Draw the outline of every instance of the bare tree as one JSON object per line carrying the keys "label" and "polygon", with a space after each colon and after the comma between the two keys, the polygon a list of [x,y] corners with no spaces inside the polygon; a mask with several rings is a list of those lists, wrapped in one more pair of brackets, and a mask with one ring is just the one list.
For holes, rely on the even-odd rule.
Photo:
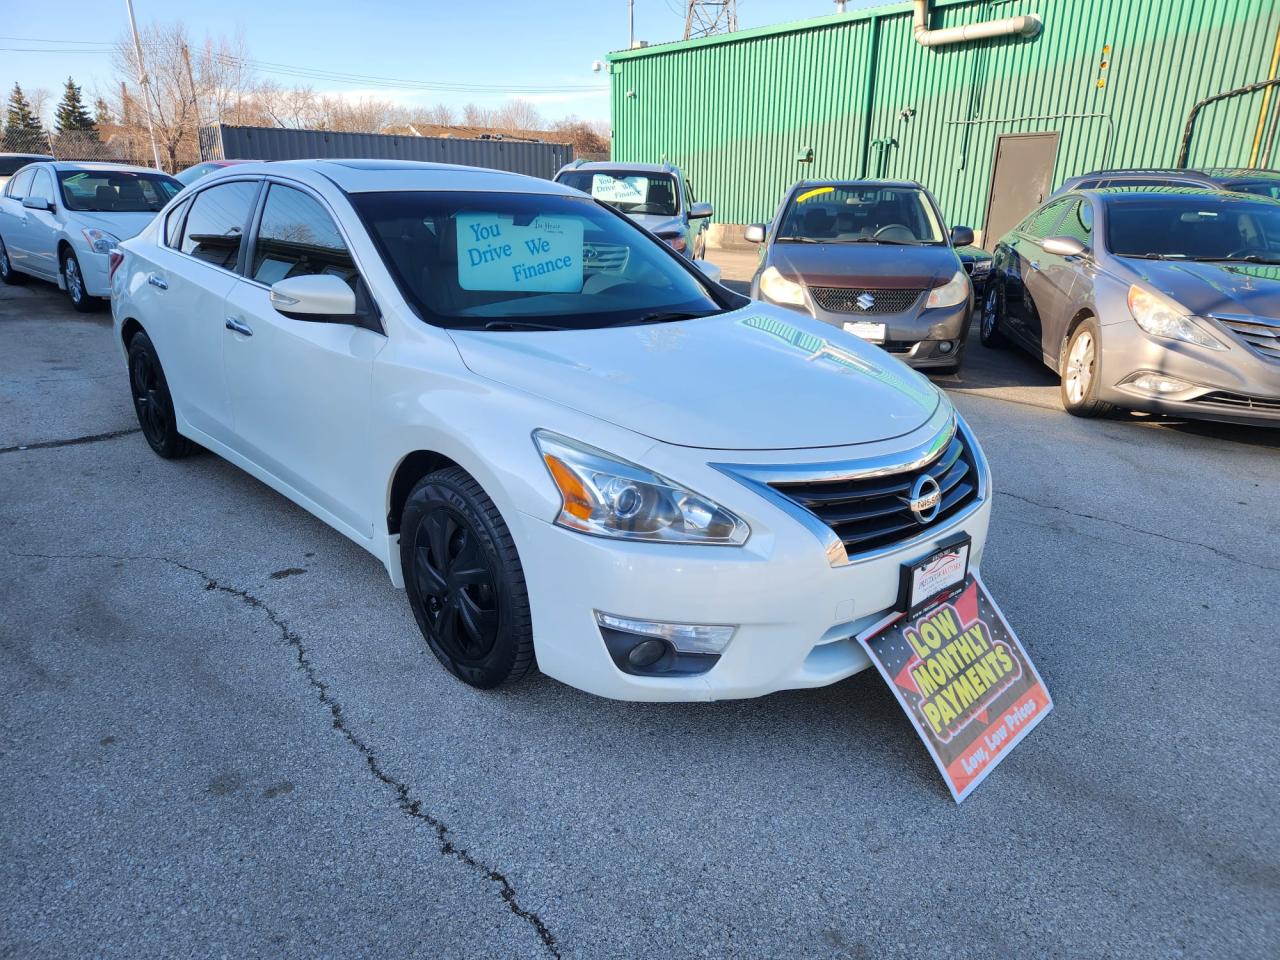
{"label": "bare tree", "polygon": [[50,91],[46,88],[35,88],[28,93],[28,100],[31,106],[32,114],[44,124],[46,117],[46,113],[52,96]]}
{"label": "bare tree", "polygon": [[463,124],[470,127],[490,127],[493,123],[494,112],[487,108],[483,108],[473,103],[467,103],[463,109]]}
{"label": "bare tree", "polygon": [[491,125],[497,129],[514,132],[535,131],[544,128],[544,121],[540,113],[531,102],[521,99],[513,99],[506,102],[493,113]]}
{"label": "bare tree", "polygon": [[419,111],[423,122],[440,126],[453,126],[456,122],[456,115],[454,110],[445,104],[437,104]]}

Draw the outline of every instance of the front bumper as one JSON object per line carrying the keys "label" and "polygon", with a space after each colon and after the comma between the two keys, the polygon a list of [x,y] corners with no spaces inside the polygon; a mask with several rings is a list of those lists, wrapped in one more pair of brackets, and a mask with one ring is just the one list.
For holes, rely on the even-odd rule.
{"label": "front bumper", "polygon": [[[1214,335],[1229,348],[1219,352],[1179,341],[1149,336],[1132,319],[1103,326],[1100,399],[1125,408],[1169,416],[1250,424],[1280,426],[1280,363],[1261,357],[1226,330],[1215,327]],[[1189,388],[1159,396],[1126,382],[1146,372],[1187,382]]]}
{"label": "front bumper", "polygon": [[[754,697],[782,690],[823,686],[851,676],[871,665],[855,638],[859,632],[884,619],[898,601],[900,566],[932,553],[940,542],[962,531],[973,540],[972,568],[980,564],[990,515],[990,487],[984,478],[982,498],[972,508],[905,545],[877,551],[836,566],[814,528],[727,475],[724,490],[704,490],[752,523],[752,537],[740,548],[631,543],[582,535],[523,512],[514,519],[531,605],[538,665],[544,673],[588,692],[617,699],[644,701],[693,701]],[[734,625],[737,631],[711,669],[696,675],[640,676],[620,670],[609,653],[596,620],[596,611],[618,616],[673,623]]]}
{"label": "front bumper", "polygon": [[914,306],[911,310],[893,314],[859,314],[827,311],[812,303],[807,311],[817,319],[842,330],[846,323],[867,322],[886,324],[885,342],[878,345],[898,359],[917,369],[952,366],[958,361],[972,308],[972,297],[952,307],[925,309]]}

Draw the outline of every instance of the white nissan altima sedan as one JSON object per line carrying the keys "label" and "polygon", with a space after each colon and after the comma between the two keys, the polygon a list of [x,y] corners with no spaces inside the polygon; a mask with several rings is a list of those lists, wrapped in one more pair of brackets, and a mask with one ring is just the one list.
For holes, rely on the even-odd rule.
{"label": "white nissan altima sedan", "polygon": [[178,196],[147,230],[112,253],[113,313],[140,424],[155,453],[174,458],[205,446],[263,481],[376,555],[407,595],[426,642],[448,671],[479,688],[516,680],[533,668],[598,695],[635,700],[694,700],[742,697],[833,683],[870,665],[854,636],[899,605],[902,567],[969,537],[971,570],[980,562],[991,507],[987,466],[976,441],[941,391],[883,351],[826,324],[734,294],[610,208],[555,183],[473,168],[380,161],[302,161],[237,166],[201,180]]}

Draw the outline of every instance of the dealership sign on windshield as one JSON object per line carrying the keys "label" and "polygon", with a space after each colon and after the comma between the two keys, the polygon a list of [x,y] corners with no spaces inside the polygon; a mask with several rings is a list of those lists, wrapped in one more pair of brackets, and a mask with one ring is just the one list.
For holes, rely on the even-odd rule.
{"label": "dealership sign on windshield", "polygon": [[858,638],[911,720],[957,802],[962,801],[1052,708],[1052,698],[1008,623],[976,573],[881,631],[862,635]]}

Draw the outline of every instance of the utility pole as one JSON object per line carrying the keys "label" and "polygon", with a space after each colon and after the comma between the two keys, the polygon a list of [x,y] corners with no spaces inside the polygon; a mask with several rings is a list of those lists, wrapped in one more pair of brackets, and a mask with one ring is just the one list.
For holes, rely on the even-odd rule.
{"label": "utility pole", "polygon": [[137,61],[139,80],[142,88],[144,107],[150,143],[152,149],[154,164],[157,169],[163,169],[159,147],[156,139],[152,117],[149,89],[149,79],[146,72],[140,40],[136,25],[132,0],[125,0]]}
{"label": "utility pole", "polygon": [[628,49],[633,49],[635,45],[634,16],[634,4],[635,0],[628,0],[629,16],[629,38]]}
{"label": "utility pole", "polygon": [[201,125],[202,119],[199,98],[194,81],[192,64],[188,46],[184,41],[182,44],[182,53],[185,65],[189,83],[189,88],[192,102],[196,116],[196,124],[197,128]]}
{"label": "utility pole", "polygon": [[736,0],[688,0],[685,27],[683,36],[685,40],[718,34],[735,32],[737,28]]}

